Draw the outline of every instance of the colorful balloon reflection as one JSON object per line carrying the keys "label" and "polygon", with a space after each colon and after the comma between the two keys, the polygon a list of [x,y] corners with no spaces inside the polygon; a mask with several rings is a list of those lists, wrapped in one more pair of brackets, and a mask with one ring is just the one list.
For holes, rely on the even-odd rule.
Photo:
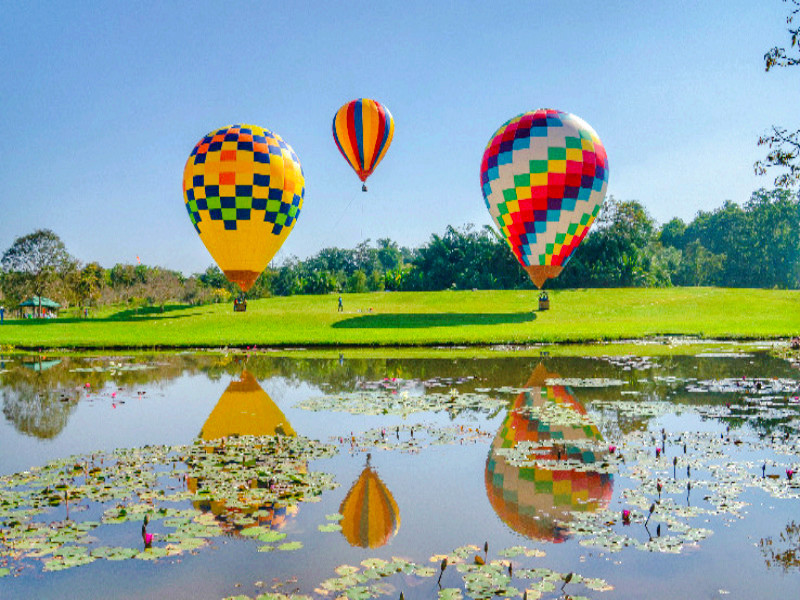
{"label": "colorful balloon reflection", "polygon": [[[577,460],[585,464],[592,464],[602,460],[602,452],[581,449],[579,442],[588,441],[602,442],[602,436],[595,425],[567,425],[550,423],[524,413],[526,407],[542,407],[549,402],[586,416],[586,410],[567,386],[546,385],[546,380],[555,377],[541,363],[533,372],[526,386],[527,390],[519,394],[493,441],[485,471],[485,481],[488,498],[495,512],[509,527],[527,537],[561,543],[568,537],[566,528],[558,522],[569,522],[571,511],[592,511],[608,506],[613,490],[613,479],[610,474],[566,468],[560,469],[550,468],[549,461]],[[522,441],[538,442],[541,446],[535,457],[548,461],[548,466],[514,467],[497,450],[501,448],[512,448]]]}
{"label": "colorful balloon reflection", "polygon": [[351,545],[366,548],[376,548],[384,545],[398,532],[400,525],[400,514],[399,509],[391,493],[370,465],[370,459],[368,455],[367,463],[361,474],[347,494],[340,507],[339,511],[343,516],[341,523],[343,535]]}
{"label": "colorful balloon reflection", "polygon": [[[284,414],[248,371],[244,369],[238,381],[234,380],[228,386],[207,419],[198,437],[209,442],[218,441],[223,445],[225,437],[235,435],[270,436],[278,434],[288,436],[297,436]],[[276,529],[282,528],[290,518],[297,514],[298,506],[285,506],[269,503],[232,507],[222,500],[211,500],[193,503],[197,509],[214,514],[223,523],[232,525],[238,517],[245,515],[255,519],[254,523],[245,526],[259,525]],[[196,494],[199,478],[190,475],[187,479],[188,490]],[[248,483],[250,489],[255,489],[259,485],[256,480]],[[206,451],[213,452],[216,445],[210,444]]]}

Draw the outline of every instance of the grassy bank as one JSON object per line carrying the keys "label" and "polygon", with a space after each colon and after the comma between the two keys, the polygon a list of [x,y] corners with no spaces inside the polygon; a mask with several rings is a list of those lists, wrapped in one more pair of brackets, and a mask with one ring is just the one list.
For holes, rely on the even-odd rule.
{"label": "grassy bank", "polygon": [[578,342],[679,335],[713,338],[758,339],[786,337],[800,334],[800,291],[699,288],[674,288],[666,289],[621,289],[550,291],[551,311],[538,312],[536,291],[481,291],[351,294],[344,295],[344,312],[337,312],[337,296],[294,296],[251,301],[246,313],[234,313],[230,304],[195,307],[168,306],[163,310],[134,311],[114,309],[94,311],[88,320],[64,318],[49,320],[7,320],[0,328],[0,345],[26,348],[213,347],[241,345],[278,346],[391,346],[474,344],[512,344]]}

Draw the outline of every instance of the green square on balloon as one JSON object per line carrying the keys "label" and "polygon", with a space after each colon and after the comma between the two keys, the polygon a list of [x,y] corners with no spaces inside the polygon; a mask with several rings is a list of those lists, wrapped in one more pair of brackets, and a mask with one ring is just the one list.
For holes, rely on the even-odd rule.
{"label": "green square on balloon", "polygon": [[222,220],[231,221],[236,221],[236,208],[224,208],[220,210],[222,215]]}
{"label": "green square on balloon", "polygon": [[525,187],[530,186],[530,174],[526,173],[522,173],[514,176],[514,183],[515,187]]}
{"label": "green square on balloon", "polygon": [[556,147],[548,147],[548,160],[566,160],[566,148]]}
{"label": "green square on balloon", "polygon": [[548,160],[529,160],[529,170],[531,174],[540,173],[547,173],[548,169]]}

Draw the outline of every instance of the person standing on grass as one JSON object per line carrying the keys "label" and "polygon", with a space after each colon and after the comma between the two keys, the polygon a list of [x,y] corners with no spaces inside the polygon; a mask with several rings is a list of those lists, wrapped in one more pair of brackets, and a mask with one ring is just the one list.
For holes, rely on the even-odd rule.
{"label": "person standing on grass", "polygon": [[343,312],[343,300],[341,294],[338,298],[338,312]]}
{"label": "person standing on grass", "polygon": [[4,313],[5,309],[4,306],[0,306],[0,323],[3,323],[4,319]]}

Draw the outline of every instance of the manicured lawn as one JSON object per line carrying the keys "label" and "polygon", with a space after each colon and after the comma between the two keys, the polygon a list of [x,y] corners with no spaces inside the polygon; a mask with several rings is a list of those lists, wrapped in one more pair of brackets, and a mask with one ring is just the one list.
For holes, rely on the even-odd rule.
{"label": "manicured lawn", "polygon": [[0,328],[0,345],[27,348],[195,347],[258,346],[392,346],[482,344],[488,345],[595,341],[671,335],[748,339],[777,338],[800,334],[800,291],[699,288],[674,288],[666,289],[619,289],[550,291],[551,311],[538,312],[537,291],[467,291],[344,294],[344,313],[337,312],[337,295],[280,297],[250,302],[246,313],[234,313],[230,304],[195,307],[167,306],[163,313],[154,308],[139,312],[111,308],[94,312],[89,320],[64,318],[52,320],[7,320]]}

